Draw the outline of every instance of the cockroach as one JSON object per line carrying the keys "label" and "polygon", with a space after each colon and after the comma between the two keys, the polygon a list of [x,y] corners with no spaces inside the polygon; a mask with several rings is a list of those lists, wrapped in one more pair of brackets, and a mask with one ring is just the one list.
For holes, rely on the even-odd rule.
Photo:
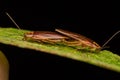
{"label": "cockroach", "polygon": [[[29,40],[38,42],[53,43],[51,44],[59,43],[66,44],[64,45],[75,47],[77,49],[84,49],[89,48],[90,51],[99,51],[103,49],[106,45],[107,43],[111,41],[111,38],[112,40],[114,36],[115,37],[119,32],[120,34],[120,31],[118,31],[111,36],[103,45],[104,46],[101,46],[91,39],[84,36],[83,35],[72,32],[66,30],[60,29],[55,29],[56,32],[48,31],[34,31],[28,32],[24,34],[24,40]],[[20,28],[10,15],[6,12],[6,14],[17,27],[19,30]]]}

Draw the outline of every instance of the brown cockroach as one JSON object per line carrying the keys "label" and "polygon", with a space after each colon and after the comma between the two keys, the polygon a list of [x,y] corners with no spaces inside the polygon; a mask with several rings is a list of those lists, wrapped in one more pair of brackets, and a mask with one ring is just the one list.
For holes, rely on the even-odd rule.
{"label": "brown cockroach", "polygon": [[[119,33],[120,33],[120,31],[118,31],[114,34],[112,34],[114,35],[107,40],[109,41],[107,41],[102,45],[104,46],[101,46],[94,41],[80,34],[79,34],[65,30],[61,29],[55,29],[56,32],[48,31],[34,31],[28,32],[24,34],[24,40],[30,40],[38,42],[53,43],[51,44],[59,43],[66,44],[64,45],[75,47],[77,49],[89,49],[91,51],[99,51],[104,48],[107,43],[115,36]],[[20,28],[10,15],[6,12],[6,14],[19,29],[20,29]]]}

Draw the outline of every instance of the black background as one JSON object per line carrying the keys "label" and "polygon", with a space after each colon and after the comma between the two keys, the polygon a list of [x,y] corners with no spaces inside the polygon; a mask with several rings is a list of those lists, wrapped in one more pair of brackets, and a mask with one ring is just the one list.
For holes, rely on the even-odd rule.
{"label": "black background", "polygon": [[[0,26],[5,27],[15,27],[14,25],[5,14],[5,12],[8,12],[16,21],[22,29],[35,30],[53,30],[56,28],[60,28],[69,30],[77,33],[82,34],[92,39],[98,43],[98,44],[103,45],[104,42],[117,31],[120,30],[120,19],[119,4],[111,2],[107,2],[83,1],[78,2],[72,1],[65,1],[67,2],[59,1],[37,1],[35,0],[29,1],[15,0],[17,1],[10,0],[9,1],[5,1],[1,2],[0,17]],[[2,48],[9,60],[11,65],[11,70],[10,74],[11,80],[18,80],[19,78],[23,80],[29,79],[35,77],[39,79],[41,76],[35,73],[39,72],[44,74],[42,75],[46,75],[46,78],[50,73],[51,79],[55,76],[60,77],[69,77],[75,73],[79,72],[76,76],[80,78],[84,76],[85,80],[87,78],[91,78],[96,77],[92,75],[97,75],[98,78],[103,77],[109,78],[113,77],[114,78],[119,76],[117,76],[118,74],[117,73],[106,70],[89,65],[84,63],[71,60],[51,55],[37,54],[38,52],[31,51],[22,49],[17,49],[14,47],[7,47],[2,44],[0,45],[3,46],[8,49],[11,54],[9,54]],[[106,46],[109,46],[108,50],[109,50],[119,55],[120,55],[120,51],[119,49],[120,45],[119,43],[120,37],[119,39],[119,34]],[[83,70],[79,69],[79,67],[83,67]],[[14,50],[18,53],[16,54],[15,52],[14,54]],[[87,76],[92,76],[90,77],[85,77]],[[41,67],[41,69],[38,68]],[[53,76],[52,74],[53,71]]]}

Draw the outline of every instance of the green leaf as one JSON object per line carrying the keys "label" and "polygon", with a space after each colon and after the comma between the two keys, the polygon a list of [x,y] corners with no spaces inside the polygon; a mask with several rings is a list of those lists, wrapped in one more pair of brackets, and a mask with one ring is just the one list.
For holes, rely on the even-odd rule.
{"label": "green leaf", "polygon": [[120,56],[118,56],[118,55],[111,52],[107,50],[103,50],[99,52],[91,52],[83,50],[78,50],[74,48],[63,45],[57,44],[47,44],[43,43],[31,42],[23,40],[24,36],[24,33],[29,31],[27,30],[21,30],[13,28],[0,28],[0,43],[11,45],[18,47],[23,48],[31,49],[44,52],[47,52],[48,54],[52,54],[56,55],[61,56],[72,59],[84,62],[98,66],[104,68],[115,71],[120,72]]}

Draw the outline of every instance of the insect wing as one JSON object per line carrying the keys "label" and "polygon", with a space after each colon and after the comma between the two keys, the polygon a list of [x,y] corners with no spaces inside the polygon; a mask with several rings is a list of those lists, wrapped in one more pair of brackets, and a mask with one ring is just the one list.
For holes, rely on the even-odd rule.
{"label": "insect wing", "polygon": [[60,29],[56,29],[54,30],[62,34],[72,38],[79,41],[81,43],[83,43],[81,44],[87,47],[99,49],[101,48],[96,42],[80,34],[79,34],[65,30]]}

